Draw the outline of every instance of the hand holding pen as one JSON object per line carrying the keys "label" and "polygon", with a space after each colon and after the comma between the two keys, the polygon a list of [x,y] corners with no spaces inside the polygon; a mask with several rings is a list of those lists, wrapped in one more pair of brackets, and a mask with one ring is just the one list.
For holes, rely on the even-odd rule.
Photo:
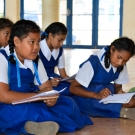
{"label": "hand holding pen", "polygon": [[50,77],[50,81],[52,86],[54,87],[58,86],[58,85],[60,82],[61,78],[56,78]]}
{"label": "hand holding pen", "polygon": [[96,94],[96,99],[100,99],[105,98],[110,95],[113,95],[109,89],[107,88],[105,88],[100,91],[100,92]]}

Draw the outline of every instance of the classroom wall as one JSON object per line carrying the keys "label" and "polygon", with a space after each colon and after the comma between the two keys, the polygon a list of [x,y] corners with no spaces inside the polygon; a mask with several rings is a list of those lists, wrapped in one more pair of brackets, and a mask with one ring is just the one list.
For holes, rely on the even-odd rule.
{"label": "classroom wall", "polygon": [[53,22],[58,21],[59,21],[59,0],[42,0],[42,8],[43,6],[42,11],[42,30],[44,30],[47,26]]}
{"label": "classroom wall", "polygon": [[5,10],[5,16],[10,19],[14,22],[15,22],[20,19],[20,0],[5,0],[6,7],[5,5],[6,9]]}
{"label": "classroom wall", "polygon": [[[127,36],[131,38],[135,41],[135,0],[124,0],[123,11],[123,19],[122,34],[123,36]],[[44,24],[44,23],[47,18],[46,16],[50,16],[50,17],[48,17],[48,18],[47,24],[45,22],[45,25],[43,28],[47,25],[48,25],[48,22],[53,22],[54,19],[58,19],[58,15],[55,14],[58,13],[59,10],[58,5],[59,0],[55,0],[56,1],[55,2],[53,5],[52,1],[55,1],[53,0],[50,0],[49,4],[48,2],[48,0],[42,0],[44,1],[43,5],[44,5],[43,7],[45,8],[44,11],[48,11],[46,13],[49,13],[45,15],[45,12],[43,14],[43,21],[44,19],[43,24]],[[6,13],[5,15],[14,22],[16,22],[19,18],[20,20],[20,0],[6,0]],[[52,10],[53,9],[55,9],[55,11],[54,15],[53,15]],[[49,6],[45,6],[46,2],[47,3],[48,3],[48,5]],[[50,13],[51,15],[48,14]],[[51,16],[53,16],[55,16],[53,17]],[[51,6],[53,7],[50,7]]]}
{"label": "classroom wall", "polygon": [[124,7],[123,16],[123,36],[127,36],[131,38],[135,41],[135,0],[124,0],[124,4],[123,9]]}

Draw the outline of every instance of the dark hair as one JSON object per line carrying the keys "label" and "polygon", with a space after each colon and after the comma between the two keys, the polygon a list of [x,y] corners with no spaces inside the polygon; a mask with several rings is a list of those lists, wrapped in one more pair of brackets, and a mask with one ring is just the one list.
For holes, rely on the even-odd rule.
{"label": "dark hair", "polygon": [[0,30],[6,28],[6,27],[11,28],[13,24],[13,22],[7,18],[0,18]]}
{"label": "dark hair", "polygon": [[66,35],[67,33],[67,29],[65,25],[63,23],[59,22],[53,22],[55,23],[51,23],[45,30],[42,34],[41,36],[41,40],[45,39],[49,34],[50,33],[52,33],[54,35],[58,34],[59,35]]}
{"label": "dark hair", "polygon": [[[24,37],[25,39],[30,32],[36,33],[40,33],[40,29],[38,25],[34,22],[29,20],[25,20],[23,19],[18,21],[12,26],[11,31],[9,42],[9,46],[10,54],[14,53],[14,49],[15,45],[14,46],[14,41],[13,41],[15,36],[16,36],[21,40],[23,40]],[[15,63],[15,61],[12,55],[11,55],[9,59],[9,60],[11,63]],[[38,62],[39,56],[37,56],[37,58],[33,61]]]}
{"label": "dark hair", "polygon": [[[131,54],[131,58],[134,54],[135,56],[135,45],[132,39],[131,39],[127,37],[122,37],[120,38],[119,38],[113,41],[109,47],[108,45],[108,49],[105,54],[105,60],[104,58],[105,67],[108,68],[109,68],[110,64],[110,50],[111,46],[114,46],[114,50],[118,50],[119,52],[123,50],[127,51]],[[119,67],[117,69],[120,73],[123,69],[123,66]]]}

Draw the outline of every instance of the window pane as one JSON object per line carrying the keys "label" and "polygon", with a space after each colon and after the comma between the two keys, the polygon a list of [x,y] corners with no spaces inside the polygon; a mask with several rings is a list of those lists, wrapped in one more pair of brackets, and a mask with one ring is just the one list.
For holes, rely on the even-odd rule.
{"label": "window pane", "polygon": [[42,26],[42,0],[24,0],[24,19],[28,19],[33,21],[37,23],[41,28]]}
{"label": "window pane", "polygon": [[85,31],[81,30],[83,31],[79,30],[73,30],[72,43],[74,45],[92,45],[90,44],[92,41],[92,34],[91,36],[92,32],[90,31]]}
{"label": "window pane", "polygon": [[66,26],[67,16],[67,0],[60,0],[60,14],[59,18],[60,16],[59,21],[65,24]]}
{"label": "window pane", "polygon": [[98,34],[99,34],[98,39],[98,45],[105,45],[103,46],[107,45],[110,45],[113,40],[119,37],[119,31],[99,31]]}
{"label": "window pane", "polygon": [[92,33],[92,0],[73,0],[73,14],[72,31],[73,31],[72,40],[73,46],[74,44],[77,45],[91,45],[92,43],[92,35],[91,37]]}
{"label": "window pane", "polygon": [[0,0],[0,18],[4,17],[4,0]]}
{"label": "window pane", "polygon": [[98,24],[98,45],[109,45],[114,39],[119,37],[120,27],[120,12],[119,14],[120,6],[120,0],[99,0],[99,7]]}

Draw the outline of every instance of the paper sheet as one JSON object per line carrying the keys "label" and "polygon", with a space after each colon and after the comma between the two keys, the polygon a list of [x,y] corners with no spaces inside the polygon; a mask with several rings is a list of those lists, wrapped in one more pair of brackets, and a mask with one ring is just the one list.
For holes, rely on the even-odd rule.
{"label": "paper sheet", "polygon": [[130,100],[135,94],[135,92],[131,93],[127,93],[119,94],[114,94],[112,95],[114,96],[110,95],[107,97],[100,100],[99,103],[103,102],[104,104],[113,103],[128,103]]}
{"label": "paper sheet", "polygon": [[13,105],[23,103],[29,102],[42,100],[47,99],[53,98],[57,98],[60,97],[55,95],[65,90],[67,87],[66,87],[61,90],[60,91],[54,90],[49,91],[38,94],[35,96],[34,96],[20,100],[13,101],[12,103]]}
{"label": "paper sheet", "polygon": [[76,74],[75,74],[70,77],[59,80],[61,81],[66,81],[75,79]]}

